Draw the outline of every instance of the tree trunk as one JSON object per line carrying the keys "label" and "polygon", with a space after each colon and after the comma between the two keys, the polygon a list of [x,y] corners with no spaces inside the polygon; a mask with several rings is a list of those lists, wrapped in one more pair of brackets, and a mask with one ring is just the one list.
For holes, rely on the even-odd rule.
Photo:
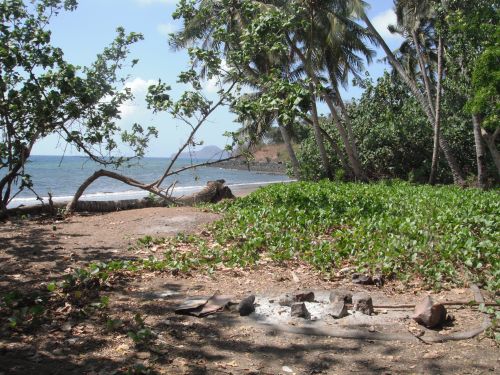
{"label": "tree trunk", "polygon": [[497,180],[500,180],[500,154],[496,145],[496,139],[500,133],[500,128],[497,128],[493,134],[489,134],[485,129],[481,128],[481,133],[484,140],[489,150],[494,162],[497,169]]}
{"label": "tree trunk", "polygon": [[348,176],[348,178],[352,178],[353,175],[352,170],[346,160],[344,156],[335,139],[333,139],[322,127],[321,130],[323,135],[329,143],[332,148],[337,156],[345,172],[346,176]]}
{"label": "tree trunk", "polygon": [[473,114],[472,117],[474,138],[475,142],[476,155],[477,167],[477,184],[480,189],[485,189],[487,181],[486,182],[487,173],[486,175],[485,154],[485,149],[481,133],[481,120],[478,114]]}
{"label": "tree trunk", "polygon": [[[426,94],[430,109],[433,110],[433,104],[431,88],[424,59],[423,58],[422,53],[420,49],[420,45],[416,31],[417,30],[412,30],[412,36],[415,46],[416,54],[417,52],[417,57],[421,72]],[[440,44],[442,42],[440,36]],[[434,111],[434,115],[436,116],[436,112]],[[442,51],[441,53],[441,59],[442,57]],[[439,59],[439,54],[438,57]]]}
{"label": "tree trunk", "polygon": [[290,159],[294,176],[297,180],[300,180],[300,167],[299,162],[294,151],[290,135],[288,129],[283,124],[279,123],[279,128]]}
{"label": "tree trunk", "polygon": [[[358,159],[353,151],[348,135],[337,113],[332,99],[328,94],[323,92],[321,95],[326,102],[329,108],[342,141],[346,150],[350,165],[357,179],[365,181],[366,180],[366,176]],[[318,87],[321,86],[318,78],[308,63],[309,61],[291,39],[287,35],[287,40],[289,43],[291,48],[296,52],[306,69],[307,74],[312,81],[309,88],[313,87],[312,91],[314,94],[314,85]]]}
{"label": "tree trunk", "polygon": [[[374,27],[366,15],[365,13],[362,18],[370,31],[380,44],[387,56],[390,62],[393,67],[415,96],[428,118],[430,124],[434,127],[435,121],[435,117],[432,109],[427,100],[418,88],[417,84],[409,76],[394,55],[383,39]],[[440,133],[439,140],[440,147],[443,151],[446,160],[452,172],[454,183],[461,186],[465,186],[465,180],[461,170],[456,159],[452,153],[447,141],[444,136]]]}
{"label": "tree trunk", "polygon": [[356,159],[359,161],[359,154],[357,149],[356,140],[353,132],[352,127],[348,113],[345,105],[338,89],[338,86],[334,83],[336,82],[332,82],[338,102],[339,106],[344,117],[344,120],[346,127],[349,139],[350,139],[352,149]]}
{"label": "tree trunk", "polygon": [[443,73],[443,44],[442,37],[439,37],[438,56],[438,64],[437,85],[436,92],[435,115],[434,133],[433,142],[433,151],[431,169],[429,180],[430,185],[434,185],[435,183],[437,171],[439,155],[439,144],[440,128],[441,106],[441,94],[442,88],[441,88]]}
{"label": "tree trunk", "polygon": [[320,129],[319,120],[316,103],[316,97],[314,93],[314,88],[312,83],[310,83],[309,86],[311,98],[311,110],[313,126],[315,137],[319,152],[322,163],[322,165],[328,179],[332,179],[333,175],[332,176],[330,165],[324,144],[323,136]]}
{"label": "tree trunk", "polygon": [[165,200],[173,202],[168,195],[166,195],[158,188],[154,186],[144,184],[138,181],[133,179],[111,171],[103,170],[98,170],[88,178],[84,182],[78,189],[73,198],[66,207],[66,215],[74,211],[75,211],[78,201],[88,187],[96,180],[101,177],[107,177],[115,179],[120,181],[128,185],[142,189],[150,192],[156,195]]}
{"label": "tree trunk", "polygon": [[[3,215],[7,210],[7,206],[10,200],[11,186],[14,180],[19,172],[24,166],[28,158],[30,157],[32,149],[35,143],[40,135],[40,130],[37,130],[31,139],[29,144],[27,146],[23,146],[23,148],[20,152],[19,159],[15,165],[11,167],[9,171],[0,181],[0,211]],[[6,185],[8,187],[5,189]]]}
{"label": "tree trunk", "polygon": [[[324,128],[320,127],[320,130],[324,138],[330,145],[334,151],[344,170],[346,174],[349,178],[352,178],[353,176],[352,170],[349,165],[342,151],[338,145],[335,139],[332,138]],[[309,119],[304,119],[312,126],[313,126],[313,122]]]}
{"label": "tree trunk", "polygon": [[364,181],[368,180],[366,176],[359,160],[353,149],[351,144],[347,133],[338,114],[334,104],[332,100],[328,95],[324,94],[323,97],[329,108],[330,112],[338,130],[345,147],[346,153],[348,157],[349,163],[357,180]]}

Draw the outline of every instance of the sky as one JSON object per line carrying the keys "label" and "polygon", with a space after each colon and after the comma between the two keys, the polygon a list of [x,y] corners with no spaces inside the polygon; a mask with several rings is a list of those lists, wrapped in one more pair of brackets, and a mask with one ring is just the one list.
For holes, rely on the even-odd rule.
{"label": "sky", "polygon": [[[171,15],[175,9],[177,0],[79,0],[79,7],[74,12],[64,12],[55,17],[50,26],[53,44],[63,49],[67,61],[80,66],[89,65],[95,60],[95,56],[113,41],[117,27],[122,26],[129,32],[143,33],[144,39],[132,47],[131,58],[138,58],[139,62],[135,67],[124,72],[129,76],[127,84],[135,95],[135,100],[121,107],[122,117],[119,124],[122,129],[129,129],[134,122],[145,126],[156,126],[160,135],[150,143],[146,156],[155,157],[168,157],[181,146],[189,133],[188,127],[164,114],[154,114],[145,107],[145,96],[148,86],[160,79],[172,86],[172,97],[178,97],[184,88],[176,83],[178,74],[188,68],[189,61],[185,51],[173,51],[168,44],[168,34],[179,29],[179,22],[172,19]],[[239,127],[233,120],[233,116],[223,107],[212,116],[198,134],[197,141],[202,140],[205,145],[216,145],[222,148],[228,142],[222,133],[235,130]],[[389,33],[386,26],[396,23],[392,0],[368,0],[370,7],[368,15],[391,48],[396,48],[402,41]],[[64,145],[57,136],[51,135],[36,144],[33,151],[34,155],[77,155],[77,151]],[[383,63],[376,61],[384,56],[382,50],[377,50],[377,56],[374,62],[366,68],[374,79],[381,75],[386,67]],[[358,98],[361,93],[360,88],[349,87],[343,93],[344,99]],[[207,96],[214,99],[216,90],[213,80],[202,83]],[[124,155],[129,155],[130,151],[123,147],[119,151]]]}

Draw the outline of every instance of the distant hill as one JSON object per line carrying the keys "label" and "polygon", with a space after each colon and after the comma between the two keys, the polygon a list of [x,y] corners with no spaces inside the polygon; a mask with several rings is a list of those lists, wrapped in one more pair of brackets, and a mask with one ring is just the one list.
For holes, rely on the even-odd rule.
{"label": "distant hill", "polygon": [[[229,153],[225,151],[214,145],[206,146],[199,150],[194,150],[190,152],[184,152],[179,155],[179,158],[184,159],[195,159],[200,160],[211,159],[218,160],[216,159],[227,158],[229,155]],[[171,157],[176,156],[174,152]]]}

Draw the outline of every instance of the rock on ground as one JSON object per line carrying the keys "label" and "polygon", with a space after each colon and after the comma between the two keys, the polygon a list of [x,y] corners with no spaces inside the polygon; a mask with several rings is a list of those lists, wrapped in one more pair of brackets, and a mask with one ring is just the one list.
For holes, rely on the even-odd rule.
{"label": "rock on ground", "polygon": [[362,313],[367,315],[371,315],[374,312],[372,299],[370,295],[367,293],[360,292],[362,293],[357,293],[353,295],[352,299],[353,303],[353,309],[354,311],[358,311]]}
{"label": "rock on ground", "polygon": [[438,303],[434,303],[430,296],[426,296],[423,300],[418,303],[415,307],[413,318],[416,322],[428,328],[432,328],[437,327],[441,325],[446,321],[447,311],[443,305]]}

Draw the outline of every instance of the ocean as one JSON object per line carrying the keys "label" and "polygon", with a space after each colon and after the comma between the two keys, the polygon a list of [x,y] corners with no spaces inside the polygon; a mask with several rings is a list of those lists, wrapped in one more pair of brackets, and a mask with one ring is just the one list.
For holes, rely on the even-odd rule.
{"label": "ocean", "polygon": [[[31,156],[26,168],[26,173],[30,175],[33,182],[33,188],[39,196],[43,197],[45,202],[48,202],[48,193],[52,194],[53,200],[57,202],[70,200],[78,188],[91,174],[103,167],[85,157],[77,156]],[[289,181],[288,176],[253,171],[225,169],[214,167],[202,167],[186,171],[169,178],[163,183],[166,188],[173,182],[178,181],[173,195],[178,196],[190,194],[199,190],[210,180],[224,179],[229,187],[237,187],[249,185],[263,185],[276,182]],[[148,192],[135,188],[113,179],[101,177],[88,187],[81,199],[86,200],[113,200],[141,198],[147,196]],[[152,182],[160,177],[171,159],[165,158],[144,158],[136,161],[130,166],[117,169],[110,169],[142,182]],[[31,191],[27,190],[22,192],[13,199],[8,207],[12,208],[22,205],[32,205],[40,203]],[[190,164],[190,160],[178,160],[174,169],[181,168]]]}

